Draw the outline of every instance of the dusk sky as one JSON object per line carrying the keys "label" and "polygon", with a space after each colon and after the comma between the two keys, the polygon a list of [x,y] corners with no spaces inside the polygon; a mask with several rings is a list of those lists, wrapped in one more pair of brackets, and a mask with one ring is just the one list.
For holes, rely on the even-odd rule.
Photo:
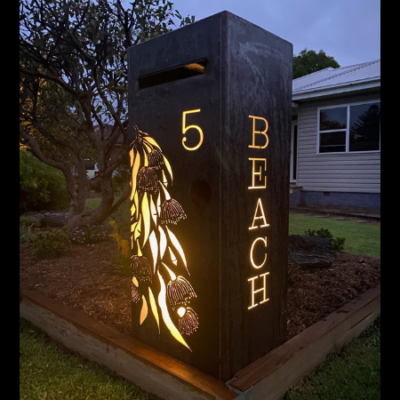
{"label": "dusk sky", "polygon": [[327,55],[333,56],[341,67],[380,59],[380,0],[335,0],[331,1],[319,0],[180,0],[170,0],[183,16],[194,15],[197,21],[224,10],[229,11],[292,43],[295,55],[305,48],[317,51],[324,50]]}

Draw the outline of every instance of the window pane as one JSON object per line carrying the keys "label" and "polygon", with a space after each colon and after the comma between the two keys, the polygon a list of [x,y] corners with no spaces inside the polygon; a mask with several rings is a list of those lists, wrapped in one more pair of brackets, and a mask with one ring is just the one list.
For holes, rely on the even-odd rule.
{"label": "window pane", "polygon": [[380,115],[380,102],[372,103],[354,106],[350,106],[350,151],[366,151],[379,150],[379,137]]}
{"label": "window pane", "polygon": [[345,145],[341,146],[330,146],[320,147],[320,153],[324,153],[341,152],[345,152]]}
{"label": "window pane", "polygon": [[346,124],[347,118],[347,107],[342,107],[338,108],[332,108],[328,109],[320,110],[320,130],[346,129],[347,123]]}
{"label": "window pane", "polygon": [[344,152],[346,147],[346,131],[336,131],[338,132],[320,133],[320,153],[333,152]]}
{"label": "window pane", "polygon": [[345,145],[346,139],[346,131],[340,131],[336,132],[322,133],[320,135],[320,146],[339,145]]}

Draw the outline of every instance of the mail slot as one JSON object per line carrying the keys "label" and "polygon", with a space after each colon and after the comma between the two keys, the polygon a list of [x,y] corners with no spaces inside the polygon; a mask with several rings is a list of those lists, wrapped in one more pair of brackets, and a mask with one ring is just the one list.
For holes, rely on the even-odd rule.
{"label": "mail slot", "polygon": [[291,120],[292,44],[228,12],[222,12],[210,17],[130,48],[128,52],[129,70],[129,117],[132,140],[131,158],[132,176],[131,186],[132,314],[133,334],[139,340],[225,382],[238,371],[285,341],[287,321],[286,311],[290,132]]}

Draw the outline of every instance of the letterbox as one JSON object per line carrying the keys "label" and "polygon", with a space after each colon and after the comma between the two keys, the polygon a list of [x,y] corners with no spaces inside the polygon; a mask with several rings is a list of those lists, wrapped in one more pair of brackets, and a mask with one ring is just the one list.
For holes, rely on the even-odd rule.
{"label": "letterbox", "polygon": [[223,381],[227,381],[238,371],[285,341],[287,321],[286,311],[289,179],[289,148],[291,115],[292,61],[292,44],[253,24],[228,12],[222,12],[130,48],[128,52],[129,70],[129,121],[133,141],[131,155],[132,179],[131,183],[132,311],[133,334],[139,340]]}

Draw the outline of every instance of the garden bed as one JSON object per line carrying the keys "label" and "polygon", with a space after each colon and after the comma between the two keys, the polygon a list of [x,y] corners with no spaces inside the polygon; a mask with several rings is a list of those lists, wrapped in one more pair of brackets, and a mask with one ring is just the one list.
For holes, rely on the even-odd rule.
{"label": "garden bed", "polygon": [[[80,245],[73,245],[70,252],[57,258],[40,260],[32,256],[32,247],[28,244],[20,244],[20,282],[23,286],[34,289],[71,307],[82,311],[108,326],[126,334],[130,334],[131,328],[130,278],[119,275],[107,262],[116,250],[116,243],[110,239],[90,246]],[[297,335],[329,314],[335,311],[369,289],[380,285],[380,259],[372,257],[344,253],[340,253],[331,268],[318,268],[302,271],[292,266],[289,269],[287,319],[288,317],[288,339]]]}

